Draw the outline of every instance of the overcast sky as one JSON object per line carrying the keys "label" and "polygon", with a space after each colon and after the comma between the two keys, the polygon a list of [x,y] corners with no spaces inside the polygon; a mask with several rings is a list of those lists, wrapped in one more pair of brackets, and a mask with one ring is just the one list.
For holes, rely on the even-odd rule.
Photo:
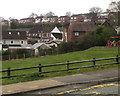
{"label": "overcast sky", "polygon": [[77,14],[84,13],[88,13],[90,8],[93,7],[97,7],[95,6],[102,8],[104,12],[107,9],[111,1],[117,1],[115,0],[1,0],[0,3],[0,17],[2,17],[6,19],[9,19],[7,18],[11,17],[15,19],[27,18],[32,12],[33,12],[39,15],[41,14],[45,14],[49,12],[50,11],[51,11],[56,14],[54,15],[61,16],[66,15],[64,14],[68,11],[70,11],[72,13]]}

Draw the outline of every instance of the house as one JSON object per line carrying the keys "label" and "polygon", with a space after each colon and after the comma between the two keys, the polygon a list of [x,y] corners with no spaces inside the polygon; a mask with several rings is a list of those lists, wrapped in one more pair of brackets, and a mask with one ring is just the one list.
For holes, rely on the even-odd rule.
{"label": "house", "polygon": [[70,19],[70,22],[79,22],[84,20],[84,17],[80,14],[76,14],[78,15],[72,15]]}
{"label": "house", "polygon": [[54,23],[58,21],[58,16],[51,16],[47,17],[48,22]]}
{"label": "house", "polygon": [[[53,39],[51,37],[51,32],[54,28],[54,26],[46,26],[42,25],[42,26],[37,27],[30,30],[27,34],[28,41],[31,45],[31,43],[33,44],[39,42],[48,42]],[[32,43],[32,42],[33,42],[34,43]]]}
{"label": "house", "polygon": [[45,16],[40,16],[35,18],[35,23],[39,23],[42,22],[42,21],[44,17]]}
{"label": "house", "polygon": [[11,47],[15,46],[13,47],[18,46],[26,46],[27,45],[27,41],[26,32],[24,31],[2,31],[2,45],[8,45],[8,47],[13,46]]}
{"label": "house", "polygon": [[34,50],[35,55],[37,55],[39,53],[39,49],[50,49],[51,47],[44,43],[36,43],[30,47],[33,51]]}
{"label": "house", "polygon": [[74,41],[78,41],[80,37],[81,36],[85,34],[87,32],[95,30],[96,26],[94,22],[74,22],[72,23],[71,23],[67,29],[65,29],[67,30],[63,32],[63,37],[65,38],[63,38],[65,42]]}
{"label": "house", "polygon": [[19,20],[19,23],[24,23],[22,24],[27,23],[35,23],[35,19],[33,17],[31,18],[24,18]]}
{"label": "house", "polygon": [[2,22],[2,25],[8,25],[9,23],[9,21],[8,20],[4,20],[0,22]]}
{"label": "house", "polygon": [[61,16],[58,18],[58,22],[61,23],[61,22],[64,23],[65,22],[69,22],[70,21],[70,17],[68,16]]}
{"label": "house", "polygon": [[33,44],[39,42],[41,42],[48,43],[48,42],[57,40],[59,40],[57,41],[62,40],[62,33],[57,27],[50,25],[52,26],[48,25],[50,26],[43,25],[38,27],[37,27],[30,30],[27,34],[27,36],[29,44]]}
{"label": "house", "polygon": [[107,20],[109,15],[109,13],[101,13],[97,15],[98,19],[98,23],[99,21],[103,22]]}

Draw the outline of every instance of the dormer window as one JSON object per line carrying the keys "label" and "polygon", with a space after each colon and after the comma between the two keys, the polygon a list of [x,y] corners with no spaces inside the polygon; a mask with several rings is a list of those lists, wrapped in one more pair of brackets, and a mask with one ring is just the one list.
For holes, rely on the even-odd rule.
{"label": "dormer window", "polygon": [[13,33],[9,32],[9,36],[10,35]]}

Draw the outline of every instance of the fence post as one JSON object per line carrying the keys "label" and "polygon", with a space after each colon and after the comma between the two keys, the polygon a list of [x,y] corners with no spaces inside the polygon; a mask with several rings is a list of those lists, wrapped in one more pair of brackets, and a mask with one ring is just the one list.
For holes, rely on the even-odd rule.
{"label": "fence post", "polygon": [[10,55],[8,55],[9,57],[9,61],[10,59]]}
{"label": "fence post", "polygon": [[18,54],[16,54],[16,59],[18,59]]}
{"label": "fence post", "polygon": [[25,52],[23,55],[24,59],[25,57]]}
{"label": "fence post", "polygon": [[95,58],[93,58],[93,66],[95,66],[96,65]]}
{"label": "fence post", "polygon": [[42,69],[41,64],[39,64],[39,71],[41,75]]}
{"label": "fence post", "polygon": [[119,63],[118,55],[116,55],[116,62]]}
{"label": "fence post", "polygon": [[67,71],[69,71],[69,61],[67,61]]}
{"label": "fence post", "polygon": [[10,74],[11,76],[10,72],[10,68],[8,68],[7,73],[8,78],[10,78]]}

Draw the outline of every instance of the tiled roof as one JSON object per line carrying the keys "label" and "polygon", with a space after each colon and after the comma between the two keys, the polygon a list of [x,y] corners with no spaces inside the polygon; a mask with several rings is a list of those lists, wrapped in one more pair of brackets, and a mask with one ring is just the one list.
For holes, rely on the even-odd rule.
{"label": "tiled roof", "polygon": [[19,39],[23,40],[27,39],[26,34],[26,32],[24,31],[2,31],[2,39],[8,39],[21,40]]}
{"label": "tiled roof", "polygon": [[69,16],[61,16],[58,18],[62,18],[67,17],[69,18]]}
{"label": "tiled roof", "polygon": [[56,27],[54,26],[40,26],[35,28],[34,28],[29,31],[29,33],[37,33],[35,34],[40,33],[42,33],[40,32],[45,33],[49,33]]}
{"label": "tiled roof", "polygon": [[90,31],[95,30],[96,25],[95,24],[94,22],[75,22],[77,23],[72,23],[70,26],[72,27],[72,31]]}

